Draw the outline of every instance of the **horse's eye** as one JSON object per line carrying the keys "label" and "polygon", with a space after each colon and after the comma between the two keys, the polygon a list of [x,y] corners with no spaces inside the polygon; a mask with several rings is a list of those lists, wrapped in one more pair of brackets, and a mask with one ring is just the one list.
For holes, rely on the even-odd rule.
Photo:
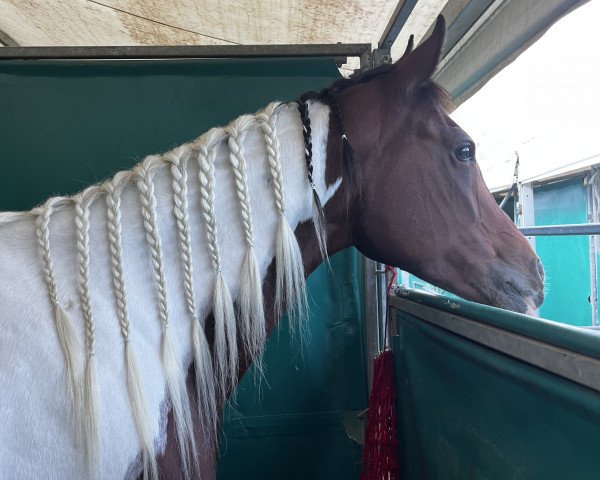
{"label": "horse's eye", "polygon": [[470,162],[475,160],[474,155],[474,146],[471,144],[465,144],[455,149],[455,154],[457,159],[462,162]]}

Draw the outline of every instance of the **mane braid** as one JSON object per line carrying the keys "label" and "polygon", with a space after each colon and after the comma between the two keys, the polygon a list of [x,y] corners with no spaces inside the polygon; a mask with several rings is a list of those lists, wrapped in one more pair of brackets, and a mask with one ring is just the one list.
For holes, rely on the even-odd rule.
{"label": "mane braid", "polygon": [[[303,342],[307,336],[307,300],[302,253],[289,219],[305,215],[306,202],[311,202],[313,219],[322,255],[326,257],[325,237],[322,207],[313,176],[310,101],[298,105],[302,118],[307,174],[313,198],[306,196],[306,181],[293,188],[300,198],[293,198],[294,212],[286,211],[286,193],[278,130],[292,134],[291,152],[297,148],[297,122],[290,118],[297,105],[274,102],[258,114],[240,117],[225,128],[214,128],[192,142],[180,146],[162,155],[150,156],[131,170],[119,172],[104,183],[90,187],[72,197],[49,198],[45,204],[28,212],[7,212],[0,215],[0,225],[23,220],[35,220],[43,280],[54,312],[54,323],[64,359],[67,382],[77,439],[82,438],[88,477],[101,475],[100,466],[111,459],[100,459],[99,404],[96,349],[98,314],[93,312],[96,289],[90,256],[96,253],[90,239],[92,206],[98,201],[105,204],[108,248],[111,291],[123,345],[125,382],[133,426],[138,436],[143,478],[159,479],[154,437],[158,430],[158,419],[149,416],[144,382],[137,362],[127,300],[122,231],[121,204],[125,187],[137,190],[149,264],[155,279],[157,308],[161,330],[161,356],[167,399],[172,405],[184,477],[189,478],[200,473],[182,360],[171,337],[166,280],[157,213],[155,174],[162,168],[169,169],[175,222],[186,312],[189,316],[199,413],[205,439],[214,446],[218,427],[217,407],[236,386],[238,375],[238,327],[231,292],[226,282],[219,247],[215,207],[217,154],[227,154],[227,158],[219,158],[219,168],[230,167],[239,209],[245,252],[241,272],[226,272],[232,277],[237,274],[240,340],[249,359],[256,361],[260,372],[260,356],[266,337],[262,284],[255,243],[260,241],[261,253],[274,254],[276,271],[275,311],[278,316],[287,305],[291,331],[299,331]],[[76,293],[80,301],[86,346],[79,348],[77,334],[60,304],[51,248],[50,218],[57,211],[73,213],[75,258],[77,262]],[[191,157],[198,159],[199,171],[199,204],[205,230],[207,250],[215,276],[212,294],[212,315],[214,319],[214,341],[211,347],[204,328],[210,305],[198,305],[197,288],[212,288],[208,285],[195,286],[188,198],[188,166]],[[255,238],[244,144],[250,131],[253,146],[262,146],[269,172],[274,203],[268,225],[274,228],[274,253],[270,249],[272,238]],[[290,120],[294,132],[288,132],[288,126],[278,119]]]}
{"label": "mane braid", "polygon": [[123,188],[131,176],[131,172],[119,172],[112,180],[103,185],[106,192],[108,237],[111,260],[111,270],[114,289],[117,302],[117,314],[125,346],[125,357],[126,383],[134,421],[141,447],[144,478],[158,479],[158,471],[153,440],[148,421],[148,416],[144,388],[133,349],[131,345],[130,323],[128,318],[121,241],[121,230],[120,195]]}
{"label": "mane braid", "polygon": [[237,347],[235,315],[231,294],[222,272],[217,233],[216,217],[214,209],[215,201],[215,169],[214,165],[218,143],[225,138],[225,130],[215,128],[206,133],[195,142],[198,154],[200,189],[200,203],[205,223],[208,247],[216,277],[213,296],[213,314],[215,325],[214,352],[214,370],[220,399],[224,401],[228,388],[233,389],[237,380]]}
{"label": "mane braid", "polygon": [[138,175],[136,184],[140,193],[142,208],[143,225],[146,233],[146,239],[150,249],[153,269],[157,287],[159,314],[163,326],[162,341],[162,360],[168,395],[171,401],[183,470],[184,478],[189,478],[189,470],[190,448],[195,452],[195,445],[191,414],[185,379],[181,364],[169,331],[169,325],[166,283],[164,274],[161,243],[158,230],[153,179],[155,171],[151,168],[154,163],[154,156],[149,156],[140,164],[134,168],[134,174]]}
{"label": "mane braid", "polygon": [[277,319],[281,316],[284,301],[287,305],[290,329],[293,333],[297,325],[300,332],[300,338],[305,339],[307,330],[308,309],[304,270],[301,251],[296,237],[293,232],[285,214],[285,194],[283,184],[283,178],[277,132],[277,113],[282,104],[278,102],[273,102],[263,111],[258,114],[266,145],[270,173],[272,181],[275,204],[280,217],[276,241],[276,279],[275,310]]}
{"label": "mane braid", "polygon": [[340,97],[338,91],[326,90],[324,94],[325,98],[329,99],[329,104],[331,108],[332,112],[338,123],[340,130],[342,146],[342,163],[344,175],[348,182],[347,195],[347,201],[349,201],[351,191],[355,190],[357,183],[357,176],[354,169],[358,168],[354,161],[354,151],[348,139],[346,131],[344,119],[340,103]]}
{"label": "mane braid", "polygon": [[313,178],[312,151],[312,132],[309,111],[308,96],[303,96],[298,102],[298,108],[303,128],[303,134],[305,150],[305,158],[309,185],[312,190],[313,206],[312,218],[322,258],[328,258],[326,243],[327,241],[323,209]]}
{"label": "mane braid", "polygon": [[230,163],[234,177],[236,192],[239,201],[240,211],[247,248],[240,279],[240,300],[239,298],[241,332],[246,351],[253,360],[257,358],[262,348],[266,338],[266,329],[263,300],[261,277],[254,248],[254,238],[252,222],[252,215],[243,143],[249,127],[255,122],[254,117],[247,115],[238,118],[225,129],[228,135],[229,157]]}
{"label": "mane braid", "polygon": [[71,322],[66,313],[59,304],[52,257],[50,251],[50,235],[49,226],[50,218],[56,205],[70,203],[70,200],[63,197],[55,197],[47,200],[44,205],[35,210],[36,218],[36,232],[43,269],[43,277],[47,287],[49,297],[54,309],[54,318],[57,334],[65,360],[68,388],[76,430],[80,432],[82,413],[81,388],[79,378],[83,362],[80,356],[81,351],[77,337]]}
{"label": "mane braid", "polygon": [[98,187],[94,186],[74,197],[75,208],[76,246],[78,253],[79,276],[78,281],[78,288],[80,296],[82,312],[86,328],[87,360],[84,377],[83,402],[83,429],[86,457],[86,465],[90,476],[95,477],[97,472],[99,448],[98,429],[98,397],[96,377],[94,323],[90,299],[89,278],[89,207],[98,193]]}
{"label": "mane braid", "polygon": [[[217,410],[214,385],[214,375],[210,347],[203,327],[200,323],[196,312],[197,308],[194,291],[192,252],[188,213],[187,165],[191,153],[189,147],[184,145],[165,155],[165,159],[171,163],[174,209],[180,244],[181,261],[184,275],[184,286],[187,309],[192,323],[191,333],[198,406],[198,411],[205,437],[211,441],[216,435]],[[194,437],[192,434],[192,452],[196,452]],[[198,457],[193,454],[194,460]]]}

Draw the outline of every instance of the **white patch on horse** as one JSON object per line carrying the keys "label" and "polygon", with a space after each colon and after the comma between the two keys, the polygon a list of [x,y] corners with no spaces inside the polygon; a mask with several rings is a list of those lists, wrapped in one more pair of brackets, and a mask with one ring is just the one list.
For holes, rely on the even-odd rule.
{"label": "white patch on horse", "polygon": [[[42,273],[35,220],[40,211],[0,214],[0,321],[3,327],[0,349],[2,403],[0,407],[0,464],[5,478],[81,478],[87,475],[83,438],[74,434],[65,358],[56,334],[53,306],[48,295],[48,276]],[[138,474],[142,465],[134,465],[141,449],[126,385],[123,327],[118,318],[107,224],[106,192],[91,188],[94,198],[89,205],[89,264],[87,277],[94,332],[93,352],[97,370],[99,465],[99,478],[112,479]],[[169,309],[169,331],[177,351],[179,366],[186,371],[193,358],[190,321],[203,321],[213,306],[215,270],[208,245],[200,191],[199,168],[196,158],[202,137],[177,151],[178,158],[185,154],[188,209],[185,220],[174,211],[173,151],[153,160],[156,171],[153,183],[164,279],[165,301]],[[281,189],[285,196],[285,218],[292,229],[312,217],[312,195],[306,174],[302,128],[296,104],[269,106],[267,118],[260,112],[244,131],[243,152],[251,212],[260,212],[251,216],[254,253],[261,283],[275,255],[282,215],[273,188],[274,157],[268,158],[265,125],[276,128]],[[157,279],[150,258],[147,238],[141,215],[143,204],[130,172],[116,175],[116,180],[124,182],[120,195],[122,263],[131,349],[135,351],[145,398],[148,427],[157,453],[163,452],[166,444],[166,384],[161,360],[162,306],[157,300]],[[214,210],[221,271],[233,299],[240,298],[240,273],[248,249],[247,234],[240,217],[240,200],[232,172],[229,146],[225,134],[215,147],[215,189]],[[48,223],[52,274],[58,302],[68,315],[85,355],[86,322],[81,303],[80,244],[78,253],[74,200],[59,202]],[[326,185],[325,170],[329,108],[311,102],[310,113],[313,135],[313,178],[323,205],[331,198],[342,182]],[[188,243],[193,254],[187,266],[181,249]],[[218,391],[219,386],[211,385],[202,391]],[[191,304],[198,320],[192,317]],[[268,123],[271,114],[277,119]]]}

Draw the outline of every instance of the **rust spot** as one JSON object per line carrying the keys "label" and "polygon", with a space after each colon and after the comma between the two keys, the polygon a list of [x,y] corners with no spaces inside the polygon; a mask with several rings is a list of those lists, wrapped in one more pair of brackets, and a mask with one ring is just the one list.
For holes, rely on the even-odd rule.
{"label": "rust spot", "polygon": [[188,45],[207,44],[206,38],[196,34],[158,24],[154,22],[141,19],[121,12],[117,12],[118,17],[122,24],[136,44],[145,45]]}

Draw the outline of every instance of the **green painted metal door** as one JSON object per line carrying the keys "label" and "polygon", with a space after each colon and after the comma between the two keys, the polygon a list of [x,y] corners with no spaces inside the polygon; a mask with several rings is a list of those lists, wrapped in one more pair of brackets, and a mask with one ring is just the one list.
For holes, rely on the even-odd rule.
{"label": "green painted metal door", "polygon": [[289,334],[285,319],[281,330],[269,339],[264,357],[266,367],[265,378],[257,389],[258,378],[251,369],[237,388],[237,402],[230,404],[225,412],[221,459],[219,465],[219,479],[279,479],[294,480],[317,479],[358,479],[360,474],[361,446],[349,436],[360,437],[361,424],[356,415],[366,408],[365,364],[362,350],[361,303],[357,288],[361,278],[359,256],[351,248],[331,258],[332,272],[323,264],[308,280],[311,298],[311,339],[308,346],[301,350]]}
{"label": "green painted metal door", "polygon": [[[304,91],[322,88],[340,76],[333,60],[300,59],[259,60],[117,61],[6,61],[0,63],[0,210],[21,210],[31,208],[52,194],[71,194],[120,170],[129,168],[149,153],[161,152],[197,136],[212,126],[225,123],[242,113],[253,112],[275,99],[292,100]],[[237,403],[226,410],[219,476],[221,480],[244,478],[352,479],[360,456],[360,447],[346,435],[346,426],[351,430],[354,418],[349,412],[366,408],[366,381],[362,344],[362,320],[358,286],[360,277],[357,252],[350,249],[332,258],[332,271],[322,267],[310,277],[312,341],[301,356],[298,345],[290,340],[285,327],[269,340],[265,355],[266,378],[257,389],[251,373],[244,378],[237,392]]]}
{"label": "green painted metal door", "polygon": [[[592,324],[591,314],[590,291],[589,241],[587,236],[552,236],[536,238],[536,250],[546,270],[546,298],[539,311],[542,317],[581,326],[588,326]],[[536,225],[553,225],[587,223],[587,193],[582,177],[575,178],[534,188],[534,212]]]}
{"label": "green painted metal door", "polygon": [[[600,392],[496,350],[482,343],[503,332],[529,339],[538,346],[542,341],[546,348],[559,348],[557,355],[563,357],[567,350],[595,362],[600,361],[600,338],[595,332],[540,320],[485,306],[412,291],[402,297],[434,309],[407,312],[395,310],[399,334],[393,342],[398,396],[399,448],[402,480],[593,480],[600,475],[600,457],[597,452],[600,441]],[[466,335],[472,334],[475,326],[481,326],[484,335],[470,339],[426,321],[432,319],[451,325],[453,314],[465,317],[466,321],[460,322]]]}

